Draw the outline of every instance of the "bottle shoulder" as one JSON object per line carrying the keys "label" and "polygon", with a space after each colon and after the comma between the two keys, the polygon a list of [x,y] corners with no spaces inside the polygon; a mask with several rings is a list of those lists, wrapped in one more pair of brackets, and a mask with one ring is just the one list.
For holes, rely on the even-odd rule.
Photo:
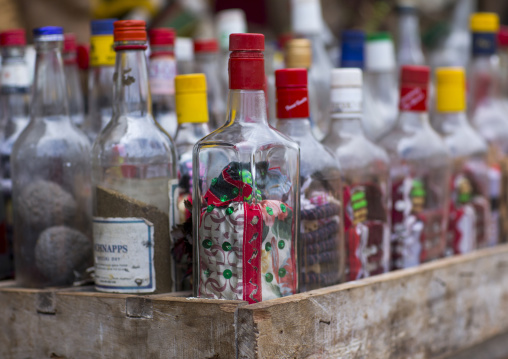
{"label": "bottle shoulder", "polygon": [[334,142],[331,138],[326,139],[322,142],[329,148],[330,148],[338,160],[341,168],[346,169],[368,167],[375,163],[380,164],[388,165],[389,159],[387,152],[383,148],[372,142],[364,136],[354,136],[347,139],[342,139],[338,142]]}
{"label": "bottle shoulder", "polygon": [[470,126],[461,126],[451,133],[443,135],[443,138],[452,158],[475,156],[482,156],[486,154],[488,149],[486,141]]}

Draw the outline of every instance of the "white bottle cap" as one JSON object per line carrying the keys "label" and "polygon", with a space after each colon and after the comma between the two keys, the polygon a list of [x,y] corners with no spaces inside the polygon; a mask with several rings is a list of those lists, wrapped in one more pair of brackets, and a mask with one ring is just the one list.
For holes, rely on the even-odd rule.
{"label": "white bottle cap", "polygon": [[373,72],[389,72],[395,70],[396,65],[395,60],[395,53],[393,41],[387,36],[370,36],[367,41],[365,51],[366,58],[365,59],[365,70]]}
{"label": "white bottle cap", "polygon": [[339,68],[335,69],[332,69],[331,86],[330,96],[331,104],[331,113],[345,113],[343,114],[351,113],[355,113],[357,114],[362,112],[362,70],[357,68]]}
{"label": "white bottle cap", "polygon": [[321,32],[323,27],[322,21],[322,13],[320,0],[291,0],[291,17],[292,31],[297,34],[316,34]]}
{"label": "white bottle cap", "polygon": [[194,47],[192,39],[189,38],[177,37],[175,43],[175,56],[178,62],[179,61],[193,61],[194,57]]}
{"label": "white bottle cap", "polygon": [[219,38],[219,42],[220,46],[223,51],[229,51],[229,35],[233,33],[245,33],[247,29],[246,19],[244,11],[240,9],[229,9],[218,12],[216,16],[216,23],[217,33]]}
{"label": "white bottle cap", "polygon": [[336,68],[332,70],[331,85],[332,88],[342,88],[347,87],[345,88],[357,87],[362,88],[362,70],[357,68]]}

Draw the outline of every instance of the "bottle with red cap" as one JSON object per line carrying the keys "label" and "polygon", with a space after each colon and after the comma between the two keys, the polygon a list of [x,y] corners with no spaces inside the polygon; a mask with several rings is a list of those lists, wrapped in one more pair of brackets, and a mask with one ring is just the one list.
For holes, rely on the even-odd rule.
{"label": "bottle with red cap", "polygon": [[33,30],[37,55],[35,77],[32,94],[30,122],[20,135],[14,144],[11,157],[14,219],[14,247],[17,285],[31,287],[70,285],[74,282],[83,280],[85,271],[92,266],[92,239],[90,165],[90,145],[88,139],[72,122],[69,114],[65,74],[61,51],[64,36],[62,27],[47,26]]}
{"label": "bottle with red cap", "polygon": [[71,33],[67,33],[64,35],[63,54],[64,68],[66,79],[69,107],[69,111],[72,121],[76,126],[81,127],[83,126],[84,118],[84,98],[79,75],[79,71],[77,61],[77,44],[75,34]]}
{"label": "bottle with red cap", "polygon": [[307,86],[307,70],[302,68],[276,70],[275,75],[277,97],[277,129],[297,142],[300,147],[300,239],[299,261],[300,265],[300,292],[337,284],[341,281],[344,269],[344,259],[345,259],[342,217],[342,194],[341,173],[338,162],[332,153],[327,149],[313,136],[309,116],[309,100]]}
{"label": "bottle with red cap", "polygon": [[193,159],[193,220],[195,244],[194,271],[194,293],[200,297],[222,299],[239,299],[253,303],[296,293],[298,289],[297,250],[299,198],[299,148],[297,144],[268,125],[266,110],[264,62],[263,56],[264,36],[260,34],[230,34],[229,84],[228,109],[225,124],[198,142],[194,148]]}
{"label": "bottle with red cap", "polygon": [[115,68],[115,60],[116,56],[113,46],[113,25],[116,19],[103,19],[91,21],[90,51],[88,77],[88,113],[84,124],[83,129],[91,141],[95,141],[96,137],[111,119],[113,100],[113,79]]}
{"label": "bottle with red cap", "polygon": [[174,100],[174,79],[177,73],[176,61],[174,53],[175,33],[174,29],[164,28],[157,28],[149,31],[150,49],[149,76],[150,88],[152,95],[152,108],[155,119],[167,133],[174,138],[176,132],[177,124]]}
{"label": "bottle with red cap", "polygon": [[[92,149],[92,178],[94,202],[93,212],[95,273],[96,289],[103,292],[138,293],[168,292],[174,290],[173,265],[170,255],[171,245],[169,230],[174,224],[174,213],[170,209],[172,201],[169,196],[172,186],[177,186],[176,175],[177,160],[173,141],[154,119],[151,110],[151,96],[148,79],[148,72],[145,54],[147,37],[145,21],[126,20],[114,22],[114,48],[116,52],[115,71],[113,89],[114,96],[112,118],[97,138]],[[124,268],[130,269],[127,273]]]}
{"label": "bottle with red cap", "polygon": [[365,135],[362,125],[363,108],[362,71],[357,68],[342,68],[332,70],[331,77],[331,125],[329,133],[322,142],[335,154],[339,162],[342,173],[343,185],[343,212],[346,254],[346,280],[355,280],[389,271],[390,247],[389,229],[390,225],[389,206],[390,195],[388,157],[384,150],[370,141]]}
{"label": "bottle with red cap", "polygon": [[399,116],[395,125],[389,133],[380,140],[380,144],[386,149],[390,157],[392,208],[391,238],[392,248],[392,268],[397,269],[410,267],[444,256],[446,247],[446,230],[448,223],[448,204],[451,163],[447,148],[440,136],[431,128],[428,117],[427,102],[430,71],[428,67],[406,65],[401,67],[400,81]]}
{"label": "bottle with red cap", "polygon": [[207,94],[210,117],[210,128],[214,130],[222,126],[225,118],[225,109],[226,111],[225,97],[221,83],[220,76],[221,71],[219,65],[219,47],[217,39],[194,39],[194,48],[196,72],[205,74],[207,85]]}

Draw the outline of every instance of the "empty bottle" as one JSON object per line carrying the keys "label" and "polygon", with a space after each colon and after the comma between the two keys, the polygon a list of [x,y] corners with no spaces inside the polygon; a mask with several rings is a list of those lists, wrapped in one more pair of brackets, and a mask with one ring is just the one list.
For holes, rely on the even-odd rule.
{"label": "empty bottle", "polygon": [[422,50],[419,26],[418,11],[416,7],[409,5],[402,5],[397,7],[398,13],[398,40],[397,61],[399,68],[404,65],[425,65],[425,58]]}
{"label": "empty bottle", "polygon": [[84,98],[77,63],[77,46],[75,34],[69,33],[64,35],[63,53],[64,67],[69,105],[69,112],[73,123],[77,126],[81,128],[83,125],[85,115],[84,112]]}

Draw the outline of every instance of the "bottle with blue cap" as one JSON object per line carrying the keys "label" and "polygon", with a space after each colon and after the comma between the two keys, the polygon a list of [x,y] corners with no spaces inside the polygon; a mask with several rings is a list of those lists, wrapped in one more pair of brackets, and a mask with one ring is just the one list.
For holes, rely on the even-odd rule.
{"label": "bottle with blue cap", "polygon": [[346,30],[342,32],[341,41],[341,54],[340,67],[345,68],[358,68],[363,69],[364,67],[365,38],[365,33],[360,30]]}
{"label": "bottle with blue cap", "polygon": [[30,122],[14,144],[11,157],[13,189],[15,259],[16,267],[16,279],[18,286],[35,287],[70,285],[74,282],[83,280],[85,271],[93,264],[92,252],[91,207],[91,174],[90,145],[88,139],[71,121],[70,117],[61,49],[64,38],[62,28],[49,26],[35,29],[33,33],[36,47],[36,60],[35,79],[32,94]]}
{"label": "bottle with blue cap", "polygon": [[100,20],[92,20],[91,25],[90,52],[90,65],[88,77],[88,115],[83,126],[83,130],[92,142],[111,119],[113,98],[113,78],[116,55],[113,48],[113,24],[117,19],[102,19]]}

